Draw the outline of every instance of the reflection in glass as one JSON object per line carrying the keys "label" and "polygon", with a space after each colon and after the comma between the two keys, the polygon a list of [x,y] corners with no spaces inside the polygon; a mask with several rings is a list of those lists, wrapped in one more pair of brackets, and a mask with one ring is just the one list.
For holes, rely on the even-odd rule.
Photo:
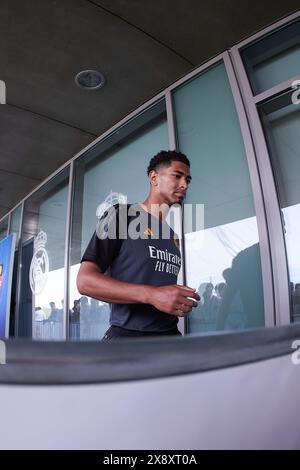
{"label": "reflection in glass", "polygon": [[242,52],[242,56],[252,87],[254,94],[260,93],[276,85],[300,75],[300,19],[284,27],[279,30],[268,35],[264,38],[245,48]]}
{"label": "reflection in glass", "polygon": [[300,171],[300,142],[299,138],[300,120],[300,104],[292,104],[292,93],[288,92],[271,100],[260,107],[262,119],[272,160],[272,164],[277,186],[280,205],[282,212],[282,217],[284,229],[289,270],[292,313],[294,321],[300,321],[300,246],[299,242],[300,238],[300,189],[299,185]]}
{"label": "reflection in glass", "polygon": [[18,331],[19,336],[27,336],[41,340],[62,340],[65,336],[63,326],[64,302],[64,266],[65,238],[69,173],[69,168],[66,168],[31,196],[25,201],[24,210],[22,241],[22,263]]}
{"label": "reflection in glass", "polygon": [[191,162],[191,174],[193,179],[188,192],[186,203],[204,204],[204,226],[202,230],[186,229],[188,225],[185,220],[185,237],[186,277],[187,285],[196,289],[201,297],[201,301],[188,317],[188,333],[204,333],[219,330],[232,330],[263,326],[264,319],[263,293],[258,232],[246,156],[240,129],[224,64],[220,63],[175,91],[174,98],[179,149],[187,155]]}
{"label": "reflection in glass", "polygon": [[70,320],[69,331],[70,339],[77,340],[98,340],[102,338],[109,326],[109,319],[110,311],[109,304],[99,301],[95,299],[80,295],[77,290],[76,283],[76,278],[80,265],[79,263],[70,267],[70,302],[69,306],[70,310],[69,315]]}
{"label": "reflection in glass", "polygon": [[[221,329],[240,329],[253,326],[259,326],[261,322],[261,285],[257,287],[255,296],[252,300],[247,298],[248,284],[250,290],[251,284],[249,279],[253,278],[252,283],[257,275],[257,270],[260,266],[260,260],[256,219],[250,218],[197,232],[186,234],[185,239],[187,250],[188,270],[188,285],[196,288],[201,298],[197,308],[190,314],[189,325],[192,331],[211,331],[216,329],[218,319]],[[254,266],[254,272],[250,272],[251,256],[256,258],[256,266]],[[237,270],[241,271],[240,278],[236,275]],[[258,281],[261,283],[261,276]]]}
{"label": "reflection in glass", "polygon": [[70,338],[78,340],[98,340],[102,338],[109,326],[110,307],[106,303],[80,295],[76,287],[76,278],[79,268],[81,258],[96,227],[97,221],[110,205],[118,203],[127,203],[141,202],[145,197],[148,191],[147,168],[150,158],[162,149],[168,149],[168,134],[165,105],[164,101],[160,101],[127,123],[94,147],[86,154],[75,162],[75,187],[72,224],[70,283],[69,289],[70,293]]}

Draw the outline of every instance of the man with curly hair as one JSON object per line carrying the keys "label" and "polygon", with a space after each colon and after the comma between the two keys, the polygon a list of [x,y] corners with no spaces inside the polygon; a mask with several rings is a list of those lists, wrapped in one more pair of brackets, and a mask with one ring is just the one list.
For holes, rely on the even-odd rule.
{"label": "man with curly hair", "polygon": [[[103,339],[112,339],[135,336],[172,335],[180,335],[177,325],[179,317],[183,317],[196,307],[199,296],[195,289],[177,284],[177,278],[181,265],[181,259],[178,238],[165,220],[171,205],[183,203],[191,179],[190,172],[190,162],[184,154],[176,151],[161,151],[151,159],[147,170],[150,186],[149,194],[143,203],[126,206],[126,237],[121,240],[121,230],[117,215],[125,208],[120,205],[114,206],[104,214],[100,225],[101,229],[96,230],[83,256],[77,279],[77,286],[80,293],[111,304],[110,327]],[[132,227],[140,229],[141,237],[132,236]],[[108,235],[117,233],[116,237]]]}

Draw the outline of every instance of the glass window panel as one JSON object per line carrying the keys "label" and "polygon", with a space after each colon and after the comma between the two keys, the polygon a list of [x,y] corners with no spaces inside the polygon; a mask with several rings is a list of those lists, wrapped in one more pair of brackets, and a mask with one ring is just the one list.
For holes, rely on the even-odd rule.
{"label": "glass window panel", "polygon": [[242,57],[255,95],[266,90],[289,79],[293,78],[300,74],[300,21],[298,20],[258,41],[242,50]]}
{"label": "glass window panel", "polygon": [[290,280],[291,304],[291,309],[294,321],[300,321],[300,250],[299,246],[300,234],[300,189],[299,185],[300,171],[300,142],[299,138],[300,120],[300,104],[296,104],[292,103],[292,93],[288,92],[267,102],[259,108],[261,113],[263,123],[271,157],[273,169],[276,181],[280,205],[282,211]]}
{"label": "glass window panel", "polygon": [[4,239],[7,235],[8,227],[8,217],[6,217],[0,221],[0,240]]}
{"label": "glass window panel", "polygon": [[187,209],[185,205],[185,241],[187,285],[197,289],[201,296],[201,302],[188,317],[188,332],[193,333],[204,333],[218,329],[240,329],[263,326],[264,322],[263,291],[257,226],[246,156],[238,120],[225,68],[222,62],[215,66],[175,91],[174,99],[177,127],[177,135],[179,147],[190,159],[192,180],[185,203],[204,204],[204,224],[202,230],[188,228]]}
{"label": "glass window panel", "polygon": [[25,201],[24,210],[22,240],[22,263],[21,286],[19,310],[19,336],[31,336],[35,339],[44,340],[59,340],[64,339],[63,322],[64,280],[64,260],[69,174],[69,168],[66,168],[37,191]]}
{"label": "glass window panel", "polygon": [[146,171],[151,157],[162,149],[168,149],[168,132],[166,118],[165,104],[162,100],[120,128],[103,141],[98,144],[83,157],[75,162],[75,184],[74,207],[72,231],[70,279],[70,339],[80,339],[84,340],[101,339],[109,326],[109,319],[110,309],[108,304],[80,295],[76,287],[76,279],[80,264],[80,260],[95,229],[98,215],[103,212],[103,203],[111,205],[120,201],[131,203],[144,201],[149,188],[149,184]]}
{"label": "glass window panel", "polygon": [[21,218],[22,206],[20,205],[12,212],[11,217],[10,232],[8,233],[15,233],[16,235],[16,240],[18,240],[20,235],[20,224]]}

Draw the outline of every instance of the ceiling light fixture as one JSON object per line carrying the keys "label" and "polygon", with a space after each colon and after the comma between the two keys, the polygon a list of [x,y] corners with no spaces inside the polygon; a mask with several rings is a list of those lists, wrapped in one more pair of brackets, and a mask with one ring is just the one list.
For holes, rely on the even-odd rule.
{"label": "ceiling light fixture", "polygon": [[99,89],[103,87],[105,83],[105,78],[103,74],[97,71],[93,70],[85,70],[78,73],[75,78],[75,82],[78,87],[87,90],[95,90]]}

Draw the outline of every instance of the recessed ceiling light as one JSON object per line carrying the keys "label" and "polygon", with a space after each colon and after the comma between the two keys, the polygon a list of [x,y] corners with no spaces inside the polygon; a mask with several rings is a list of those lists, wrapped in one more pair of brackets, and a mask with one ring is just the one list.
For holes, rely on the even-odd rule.
{"label": "recessed ceiling light", "polygon": [[100,88],[104,86],[105,82],[105,78],[103,74],[97,71],[93,70],[85,70],[78,73],[75,78],[75,82],[77,86],[83,89],[88,90],[95,90]]}

